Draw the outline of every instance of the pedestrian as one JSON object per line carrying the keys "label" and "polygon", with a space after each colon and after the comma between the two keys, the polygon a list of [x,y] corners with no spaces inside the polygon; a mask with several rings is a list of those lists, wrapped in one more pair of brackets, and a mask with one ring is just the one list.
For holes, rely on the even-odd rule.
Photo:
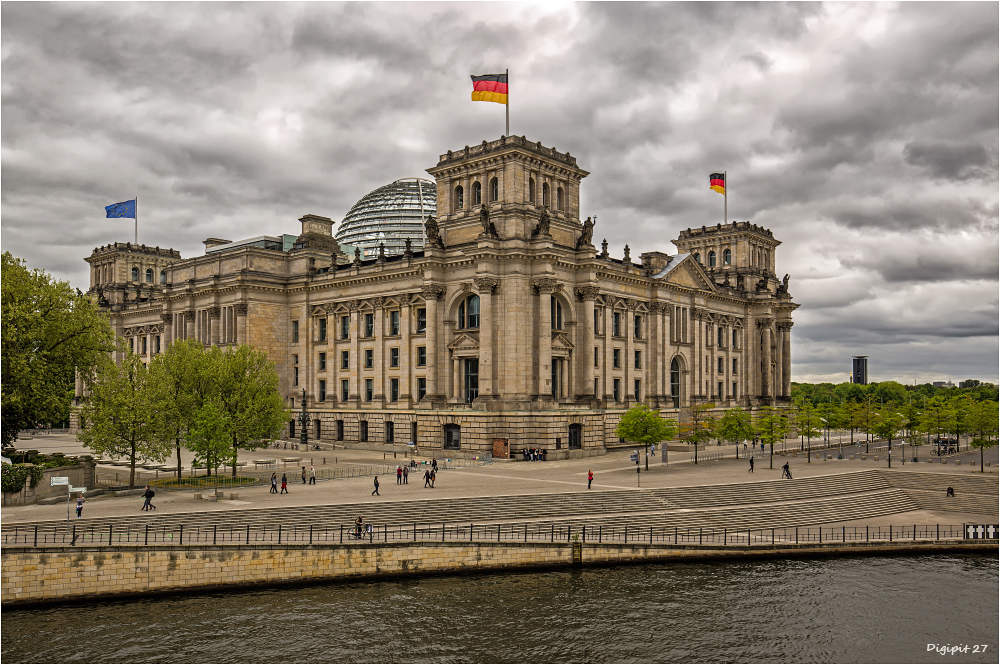
{"label": "pedestrian", "polygon": [[408,470],[408,466],[404,466],[402,470],[403,478],[403,484],[408,484],[408,477],[409,473]]}
{"label": "pedestrian", "polygon": [[431,488],[434,488],[434,485],[436,477],[436,469],[432,469],[430,475]]}
{"label": "pedestrian", "polygon": [[397,484],[402,484],[402,478],[403,474],[402,467],[398,465],[397,466],[396,474]]}
{"label": "pedestrian", "polygon": [[438,465],[436,459],[437,458],[432,458],[432,472],[436,472],[438,469]]}
{"label": "pedestrian", "polygon": [[371,494],[374,495],[379,495],[380,497],[379,490],[379,483],[377,475],[374,478],[374,489]]}
{"label": "pedestrian", "polygon": [[787,478],[792,479],[790,472],[789,464],[787,461],[782,467],[782,479]]}
{"label": "pedestrian", "polygon": [[309,484],[316,484],[316,472],[314,466],[310,466],[310,479]]}
{"label": "pedestrian", "polygon": [[751,455],[749,462],[750,462],[749,467],[749,472],[752,473],[754,472],[754,459]]}
{"label": "pedestrian", "polygon": [[272,473],[271,480],[271,488],[270,493],[278,493],[276,472]]}
{"label": "pedestrian", "polygon": [[144,494],[143,495],[145,500],[142,509],[143,511],[147,511],[156,507],[151,504],[151,499],[155,496],[155,492],[151,489],[149,485],[146,485]]}
{"label": "pedestrian", "polygon": [[78,519],[82,517],[83,506],[85,499],[82,494],[78,496],[76,506],[76,514]]}
{"label": "pedestrian", "polygon": [[431,479],[431,475],[430,470],[425,470],[424,477],[425,481],[425,485],[423,486],[426,488],[430,486]]}
{"label": "pedestrian", "polygon": [[592,470],[588,470],[588,490],[591,489],[591,485],[593,480],[593,472]]}
{"label": "pedestrian", "polygon": [[279,493],[288,493],[287,484],[287,475],[283,472],[281,479],[281,489]]}
{"label": "pedestrian", "polygon": [[302,484],[307,484],[306,474],[306,470],[304,465],[301,468],[301,474]]}

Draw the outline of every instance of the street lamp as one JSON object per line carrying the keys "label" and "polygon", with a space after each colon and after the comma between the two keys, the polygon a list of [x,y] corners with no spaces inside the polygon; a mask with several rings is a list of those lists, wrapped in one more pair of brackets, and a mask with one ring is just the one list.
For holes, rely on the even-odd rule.
{"label": "street lamp", "polygon": [[303,387],[302,391],[301,408],[301,413],[299,417],[300,427],[300,445],[303,446],[306,451],[308,451],[308,431],[310,420],[306,407],[307,404],[306,391]]}

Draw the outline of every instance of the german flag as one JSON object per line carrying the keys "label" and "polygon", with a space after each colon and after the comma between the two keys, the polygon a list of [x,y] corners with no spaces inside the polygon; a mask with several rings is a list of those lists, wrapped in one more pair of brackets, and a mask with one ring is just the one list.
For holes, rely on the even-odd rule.
{"label": "german flag", "polygon": [[474,87],[471,97],[472,101],[482,101],[499,103],[506,105],[508,95],[507,74],[472,76],[471,77]]}
{"label": "german flag", "polygon": [[726,183],[724,173],[714,173],[710,175],[710,189],[711,189],[721,194],[725,195]]}

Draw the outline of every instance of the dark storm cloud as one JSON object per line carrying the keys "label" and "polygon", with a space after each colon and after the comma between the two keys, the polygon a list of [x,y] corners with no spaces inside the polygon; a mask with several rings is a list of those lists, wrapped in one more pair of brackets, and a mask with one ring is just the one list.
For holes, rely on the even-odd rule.
{"label": "dark storm cloud", "polygon": [[791,273],[796,312],[794,373],[798,379],[833,376],[854,347],[877,345],[894,370],[916,377],[939,368],[923,349],[956,357],[956,366],[992,368],[979,378],[996,379],[998,114],[998,29],[995,3],[591,3],[556,5],[474,3],[6,3],[0,5],[2,49],[2,200],[4,248],[85,288],[88,270],[82,259],[96,245],[132,238],[131,223],[104,219],[102,206],[140,194],[140,242],[178,248],[185,257],[202,252],[201,239],[298,232],[298,218],[308,212],[339,219],[365,193],[398,177],[425,176],[440,154],[502,135],[505,108],[469,102],[469,75],[511,69],[511,131],[574,155],[591,174],[582,185],[582,213],[599,216],[594,239],[608,238],[611,253],[675,250],[669,241],[682,229],[721,222],[724,199],[708,189],[707,174],[724,169],[730,174],[729,217],[770,227],[779,240],[778,273]]}

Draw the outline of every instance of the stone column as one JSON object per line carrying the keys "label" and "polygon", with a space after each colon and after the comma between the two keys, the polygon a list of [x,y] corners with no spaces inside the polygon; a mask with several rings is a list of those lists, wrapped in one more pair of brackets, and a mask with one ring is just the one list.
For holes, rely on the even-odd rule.
{"label": "stone column", "polygon": [[173,314],[169,312],[161,312],[161,320],[163,324],[163,350],[164,352],[173,340]]}
{"label": "stone column", "polygon": [[537,380],[536,395],[540,398],[550,398],[552,393],[552,357],[551,346],[552,334],[551,309],[551,295],[557,288],[557,282],[551,278],[537,278],[530,283],[538,297],[536,301],[539,320]]}
{"label": "stone column", "polygon": [[362,312],[360,310],[360,301],[354,300],[349,303],[350,317],[350,360],[349,383],[349,399],[353,401],[356,408],[361,400],[362,390],[361,369],[363,365],[363,360],[360,353],[360,337]]}
{"label": "stone column", "polygon": [[427,352],[427,366],[426,370],[427,388],[426,399],[442,399],[439,385],[440,369],[442,365],[438,352],[438,347],[445,345],[439,343],[439,336],[444,336],[439,331],[439,301],[444,295],[444,288],[437,286],[426,286],[422,289],[425,300],[427,323],[425,337]]}
{"label": "stone column", "polygon": [[607,298],[607,302],[605,307],[604,336],[604,356],[603,369],[602,394],[597,396],[603,398],[609,396],[613,396],[612,384],[613,378],[613,347],[614,343],[613,330],[614,298]]}
{"label": "stone column", "polygon": [[374,360],[374,389],[373,402],[381,402],[384,407],[384,398],[387,392],[385,385],[386,380],[385,365],[385,357],[384,320],[385,312],[384,308],[385,298],[376,296],[373,300],[374,332],[375,339]]}
{"label": "stone column", "polygon": [[783,398],[790,399],[791,367],[790,329],[794,324],[789,321],[778,324],[778,328],[781,335],[781,341],[782,347],[781,351],[782,371],[781,375],[782,379],[779,393]]}
{"label": "stone column", "polygon": [[579,300],[577,320],[579,335],[579,346],[576,351],[578,358],[579,372],[578,376],[582,377],[577,388],[577,399],[594,397],[594,380],[595,376],[594,357],[595,340],[594,321],[595,301],[599,292],[596,287],[584,287],[575,289],[575,294]]}
{"label": "stone column", "polygon": [[248,343],[247,323],[248,307],[248,303],[238,303],[234,305],[234,313],[236,317],[236,343],[240,345]]}
{"label": "stone column", "polygon": [[[412,310],[410,294],[406,294],[401,298],[400,317],[400,365],[399,369],[400,383],[400,391],[399,398],[400,402],[412,406],[411,397],[415,392],[413,384],[414,380],[412,368],[416,362],[411,355],[415,352],[411,335],[411,320]],[[409,432],[406,432],[406,440],[409,440]]]}
{"label": "stone column", "polygon": [[472,281],[480,297],[479,369],[479,396],[488,400],[497,397],[497,392],[494,388],[495,371],[494,364],[494,333],[496,326],[493,311],[493,295],[499,287],[499,278],[487,276],[479,276]]}
{"label": "stone column", "polygon": [[184,312],[185,332],[185,339],[196,339],[195,329],[196,315],[196,311],[192,310]]}
{"label": "stone column", "polygon": [[761,348],[762,346],[761,361],[762,365],[761,369],[760,396],[766,398],[771,396],[771,364],[772,360],[771,343],[771,326],[773,322],[771,318],[763,318],[756,321],[757,325],[761,332]]}
{"label": "stone column", "polygon": [[629,299],[627,302],[627,307],[625,317],[625,324],[626,328],[625,333],[626,341],[625,352],[623,362],[623,402],[629,402],[629,395],[634,401],[635,358],[634,318],[636,314],[636,301]]}
{"label": "stone column", "polygon": [[221,307],[217,306],[211,306],[208,310],[210,329],[210,339],[209,341],[212,346],[217,346],[220,342],[220,321]]}

